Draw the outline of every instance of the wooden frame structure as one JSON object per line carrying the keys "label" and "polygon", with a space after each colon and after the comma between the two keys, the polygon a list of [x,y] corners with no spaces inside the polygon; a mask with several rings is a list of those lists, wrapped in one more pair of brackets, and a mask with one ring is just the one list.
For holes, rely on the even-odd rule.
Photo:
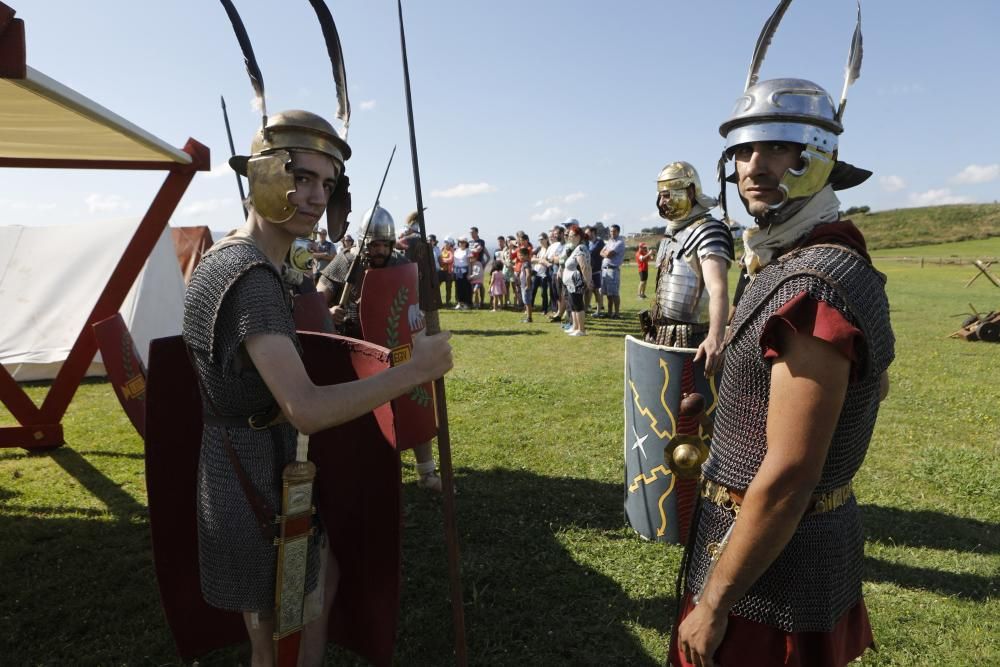
{"label": "wooden frame structure", "polygon": [[0,167],[82,169],[160,170],[168,173],[102,291],[40,407],[36,405],[7,371],[0,365],[0,399],[20,426],[0,426],[0,447],[22,447],[28,449],[51,449],[64,444],[62,419],[98,348],[91,326],[117,313],[196,172],[210,169],[210,150],[192,138],[179,150],[79,94],[26,65],[24,23],[9,6],[0,1]]}

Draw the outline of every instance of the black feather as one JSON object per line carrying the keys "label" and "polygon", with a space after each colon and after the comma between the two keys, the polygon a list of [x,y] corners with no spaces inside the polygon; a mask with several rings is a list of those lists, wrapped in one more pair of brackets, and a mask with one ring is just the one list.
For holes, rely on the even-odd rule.
{"label": "black feather", "polygon": [[345,68],[340,38],[333,18],[324,0],[309,0],[319,20],[331,62],[335,83],[338,102],[337,118],[343,121],[345,132],[349,125],[351,111],[349,102]]}
{"label": "black feather", "polygon": [[757,83],[759,72],[773,37],[782,19],[785,12],[793,0],[782,0],[764,25],[756,43],[745,88],[746,89]]}
{"label": "black feather", "polygon": [[262,75],[254,54],[250,39],[242,20],[231,0],[220,0],[230,20],[243,54],[248,75],[255,93],[257,103],[260,105],[265,125],[267,116],[264,92],[264,84]]}

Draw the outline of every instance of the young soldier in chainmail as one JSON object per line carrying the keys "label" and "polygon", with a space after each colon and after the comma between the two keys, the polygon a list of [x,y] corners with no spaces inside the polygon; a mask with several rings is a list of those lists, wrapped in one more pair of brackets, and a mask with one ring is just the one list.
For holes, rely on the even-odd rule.
{"label": "young soldier in chainmail", "polygon": [[746,91],[719,130],[726,140],[726,157],[735,161],[735,177],[741,199],[758,226],[747,232],[745,266],[751,278],[736,308],[728,337],[712,450],[705,464],[693,539],[685,556],[686,588],[670,654],[672,665],[798,665],[842,667],[874,644],[862,593],[863,532],[851,482],[866,454],[882,398],[888,390],[886,370],[895,354],[883,276],[873,268],[862,235],[851,222],[839,219],[839,201],[833,191],[858,184],[871,174],[836,160],[844,101],[837,107],[823,88],[804,79],[755,80],[762,55],[755,60]]}
{"label": "young soldier in chainmail", "polygon": [[[414,337],[412,361],[361,381],[318,387],[309,379],[302,361],[291,312],[291,299],[279,273],[294,239],[308,236],[329,207],[328,225],[333,239],[341,238],[346,221],[344,164],[351,150],[326,120],[305,111],[289,111],[268,116],[267,124],[254,138],[251,157],[233,157],[232,166],[250,179],[247,224],[206,252],[194,273],[185,297],[184,334],[203,393],[204,425],[198,475],[198,533],[202,591],[206,601],[214,607],[243,612],[254,653],[254,664],[271,664],[276,558],[276,548],[261,535],[251,500],[240,478],[244,476],[270,507],[280,507],[281,473],[295,455],[296,431],[308,434],[351,420],[418,385],[441,376],[452,366],[448,334]],[[303,635],[303,664],[320,664],[323,655],[328,612],[336,591],[338,570],[330,552],[320,540],[310,551],[306,590],[316,587],[319,564],[327,559],[323,615],[307,625]]]}

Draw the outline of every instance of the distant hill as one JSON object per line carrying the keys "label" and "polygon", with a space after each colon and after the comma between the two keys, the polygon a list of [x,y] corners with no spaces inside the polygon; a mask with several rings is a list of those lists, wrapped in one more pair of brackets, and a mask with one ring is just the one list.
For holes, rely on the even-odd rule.
{"label": "distant hill", "polygon": [[[996,237],[1000,237],[1000,203],[987,204],[962,204],[928,207],[896,209],[865,214],[854,214],[849,217],[863,232],[870,250],[880,250]],[[660,237],[642,235],[629,239],[628,246],[633,250],[640,240],[651,244],[658,244]]]}
{"label": "distant hill", "polygon": [[869,247],[874,250],[987,238],[1000,236],[1000,204],[959,204],[953,205],[889,210],[860,215],[854,215],[850,217],[864,234]]}

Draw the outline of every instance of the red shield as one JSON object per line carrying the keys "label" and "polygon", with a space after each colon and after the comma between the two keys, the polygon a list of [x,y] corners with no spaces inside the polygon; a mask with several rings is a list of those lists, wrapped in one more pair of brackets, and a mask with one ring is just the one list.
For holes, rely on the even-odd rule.
{"label": "red shield", "polygon": [[[330,622],[330,639],[362,655],[377,666],[391,664],[398,614],[400,577],[400,470],[398,453],[383,437],[375,416],[370,414],[310,437],[310,458],[319,468],[316,480],[317,507],[342,572]],[[197,472],[201,435],[201,402],[197,382],[181,337],[158,339],[151,342],[146,420],[146,475],[155,568],[165,615],[181,657],[189,660],[226,645],[247,641],[241,614],[214,609],[205,603],[200,592],[196,518]],[[323,334],[299,333],[305,364],[312,380],[318,384],[335,384],[366,377],[389,367],[387,352],[361,341]]]}
{"label": "red shield", "polygon": [[124,410],[139,434],[143,437],[145,426],[146,380],[146,370],[136,348],[133,340],[120,313],[92,325],[108,378]]}
{"label": "red shield", "polygon": [[325,293],[317,292],[296,295],[293,300],[293,314],[296,330],[323,333],[334,333],[334,328],[331,316],[327,304]]}
{"label": "red shield", "polygon": [[[418,269],[416,264],[409,263],[366,271],[362,285],[359,314],[364,340],[388,348],[394,365],[407,362],[410,358],[412,333],[422,330],[425,325],[418,298]],[[437,434],[435,399],[432,383],[427,383],[392,401],[393,431],[398,449],[407,449],[429,441]]]}

